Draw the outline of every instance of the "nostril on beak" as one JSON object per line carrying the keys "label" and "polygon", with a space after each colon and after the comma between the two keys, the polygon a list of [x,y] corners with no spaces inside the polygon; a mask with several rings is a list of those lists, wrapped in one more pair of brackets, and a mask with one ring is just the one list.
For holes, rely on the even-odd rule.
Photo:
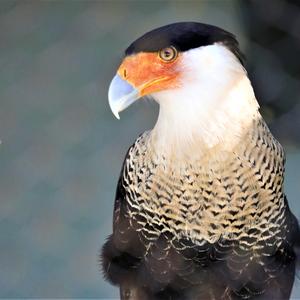
{"label": "nostril on beak", "polygon": [[125,79],[127,76],[127,72],[125,68],[123,71],[123,75]]}

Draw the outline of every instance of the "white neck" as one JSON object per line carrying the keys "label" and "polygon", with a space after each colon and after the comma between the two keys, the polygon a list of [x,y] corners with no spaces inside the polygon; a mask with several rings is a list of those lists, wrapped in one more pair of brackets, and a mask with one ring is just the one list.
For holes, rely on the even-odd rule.
{"label": "white neck", "polygon": [[184,53],[183,61],[185,62],[182,71],[182,87],[157,93],[152,96],[159,103],[160,109],[157,122],[151,134],[151,140],[156,151],[165,155],[173,155],[177,158],[183,157],[200,156],[208,150],[218,145],[227,150],[231,149],[240,141],[241,137],[252,123],[254,119],[259,118],[258,105],[251,84],[243,67],[232,53],[222,45],[217,44],[191,50]]}

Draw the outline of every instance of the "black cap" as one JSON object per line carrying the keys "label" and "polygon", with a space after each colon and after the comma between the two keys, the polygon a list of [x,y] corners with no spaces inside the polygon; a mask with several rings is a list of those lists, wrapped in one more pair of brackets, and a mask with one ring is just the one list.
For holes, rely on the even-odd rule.
{"label": "black cap", "polygon": [[237,57],[243,64],[243,55],[240,50],[238,42],[233,34],[218,27],[206,24],[194,22],[179,22],[163,26],[146,33],[135,41],[126,49],[125,54],[130,55],[140,52],[155,52],[167,47],[172,46],[176,48],[177,50],[182,52],[191,49],[214,44],[215,43],[222,43],[237,56]]}

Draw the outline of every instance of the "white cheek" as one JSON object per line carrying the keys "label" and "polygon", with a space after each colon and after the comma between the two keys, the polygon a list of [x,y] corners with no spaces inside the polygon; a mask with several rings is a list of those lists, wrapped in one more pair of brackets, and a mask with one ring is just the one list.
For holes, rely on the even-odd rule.
{"label": "white cheek", "polygon": [[207,147],[211,147],[225,140],[230,140],[240,135],[240,131],[248,125],[258,113],[258,106],[252,88],[245,71],[235,56],[227,49],[221,45],[213,45],[190,50],[183,53],[181,77],[181,87],[176,89],[168,90],[157,93],[153,95],[156,100],[160,105],[160,111],[158,120],[154,130],[158,139],[158,143],[160,147],[168,149],[171,145],[181,151],[184,145],[201,144]]}

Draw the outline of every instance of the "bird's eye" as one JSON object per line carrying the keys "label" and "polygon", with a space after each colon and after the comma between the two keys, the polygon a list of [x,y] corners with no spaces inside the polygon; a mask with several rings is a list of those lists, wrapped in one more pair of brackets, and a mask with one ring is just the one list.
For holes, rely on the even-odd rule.
{"label": "bird's eye", "polygon": [[174,61],[177,57],[177,50],[172,46],[165,48],[159,51],[159,54],[158,52],[160,59],[161,59],[165,62],[169,62]]}

